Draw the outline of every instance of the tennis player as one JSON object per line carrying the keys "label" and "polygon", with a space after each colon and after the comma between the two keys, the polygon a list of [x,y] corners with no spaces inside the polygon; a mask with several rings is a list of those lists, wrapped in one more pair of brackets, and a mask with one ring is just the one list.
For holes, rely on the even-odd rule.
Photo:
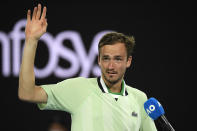
{"label": "tennis player", "polygon": [[68,79],[55,84],[35,85],[34,63],[37,45],[40,38],[46,31],[47,27],[46,12],[46,7],[42,8],[40,3],[38,6],[34,7],[33,14],[29,9],[27,13],[27,22],[25,31],[26,37],[19,78],[19,82],[18,95],[21,100],[36,103],[41,110],[59,110],[71,113],[72,123],[71,127],[72,131],[157,131],[153,120],[149,118],[144,109],[143,105],[147,98],[146,94],[139,90],[127,85],[124,80],[124,76],[126,69],[130,67],[132,60],[132,54],[135,43],[134,37],[127,36],[121,33],[113,32],[105,34],[99,42],[98,47],[99,52],[98,63],[101,69],[101,76],[97,78],[86,78],[80,77]]}

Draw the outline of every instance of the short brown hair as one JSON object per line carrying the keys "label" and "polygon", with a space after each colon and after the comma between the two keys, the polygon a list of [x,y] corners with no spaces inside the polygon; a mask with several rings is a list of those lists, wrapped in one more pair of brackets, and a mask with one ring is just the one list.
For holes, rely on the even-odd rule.
{"label": "short brown hair", "polygon": [[135,40],[133,36],[129,36],[125,35],[122,33],[115,32],[112,32],[105,34],[100,40],[98,45],[99,53],[100,56],[100,48],[104,46],[105,45],[112,45],[117,43],[117,42],[125,44],[125,45],[127,52],[127,58],[132,55],[135,44]]}

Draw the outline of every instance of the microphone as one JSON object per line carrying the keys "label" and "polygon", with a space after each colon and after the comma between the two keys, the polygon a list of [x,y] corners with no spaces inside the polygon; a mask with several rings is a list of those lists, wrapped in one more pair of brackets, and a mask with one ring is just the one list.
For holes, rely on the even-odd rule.
{"label": "microphone", "polygon": [[165,125],[168,129],[168,130],[172,131],[176,131],[174,129],[168,121],[166,117],[164,116],[165,112],[162,106],[159,102],[159,101],[152,97],[151,98],[147,100],[144,104],[144,108],[146,112],[149,116],[150,117],[154,120],[158,119],[159,120],[160,120],[162,124],[166,124]]}

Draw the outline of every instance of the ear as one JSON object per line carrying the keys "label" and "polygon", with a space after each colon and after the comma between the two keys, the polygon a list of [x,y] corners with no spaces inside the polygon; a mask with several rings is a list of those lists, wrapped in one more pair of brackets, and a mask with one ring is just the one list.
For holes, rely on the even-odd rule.
{"label": "ear", "polygon": [[101,63],[100,62],[100,54],[98,54],[98,59],[97,59],[98,61],[99,67]]}
{"label": "ear", "polygon": [[132,60],[132,56],[129,56],[128,60],[127,58],[127,62],[126,66],[128,69],[131,65]]}

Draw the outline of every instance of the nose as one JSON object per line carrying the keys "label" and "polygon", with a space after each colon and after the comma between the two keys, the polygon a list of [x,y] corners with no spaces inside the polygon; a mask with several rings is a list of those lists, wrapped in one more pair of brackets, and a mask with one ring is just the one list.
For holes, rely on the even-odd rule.
{"label": "nose", "polygon": [[111,60],[108,65],[109,70],[110,69],[114,69],[114,62]]}

